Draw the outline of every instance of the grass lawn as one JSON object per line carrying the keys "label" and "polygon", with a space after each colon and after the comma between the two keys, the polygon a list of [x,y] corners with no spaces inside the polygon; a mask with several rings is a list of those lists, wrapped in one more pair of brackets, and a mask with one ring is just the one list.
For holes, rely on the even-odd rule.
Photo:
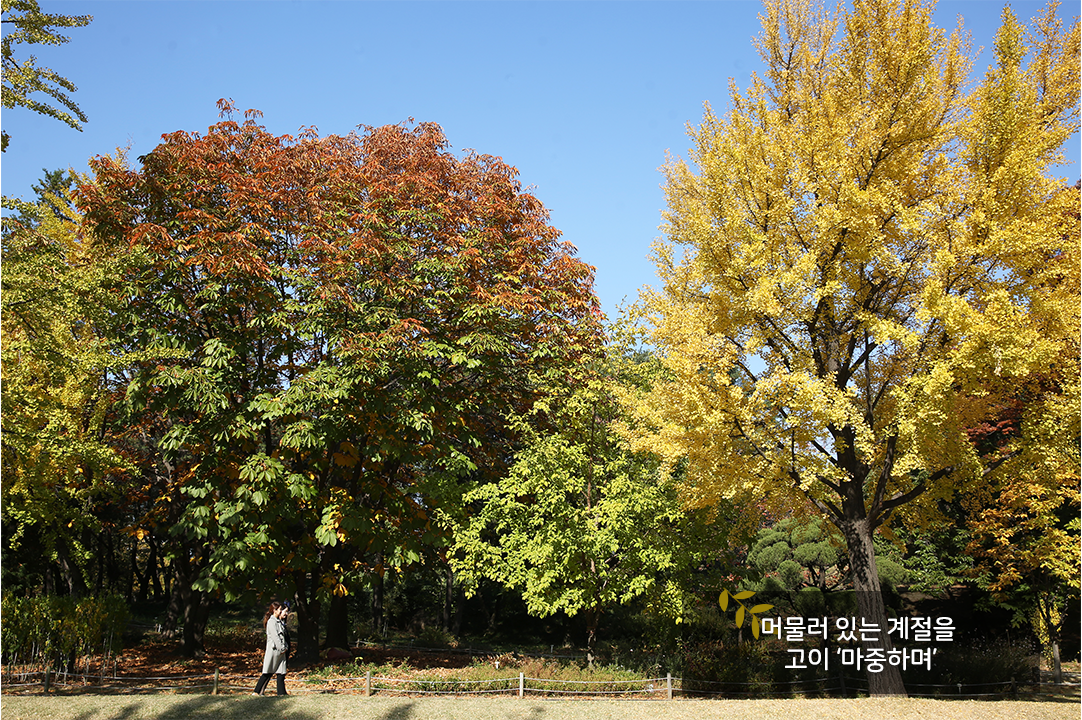
{"label": "grass lawn", "polygon": [[251,720],[288,718],[292,720],[520,720],[709,720],[899,720],[941,718],[956,720],[1078,720],[1080,707],[1077,698],[1065,698],[1061,701],[950,701],[915,699],[699,700],[656,701],[612,700],[552,700],[500,698],[417,698],[365,697],[358,695],[301,695],[284,698],[266,697],[157,694],[141,695],[3,696],[0,700],[0,714],[4,720],[145,720],[195,718],[218,720]]}

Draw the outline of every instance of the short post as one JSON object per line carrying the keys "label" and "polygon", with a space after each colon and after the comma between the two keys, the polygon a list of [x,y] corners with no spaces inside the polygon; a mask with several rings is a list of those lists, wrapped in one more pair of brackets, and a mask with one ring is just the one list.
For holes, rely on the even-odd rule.
{"label": "short post", "polygon": [[372,693],[372,689],[371,682],[372,674],[371,670],[366,671],[365,686],[365,696],[370,697]]}
{"label": "short post", "polygon": [[519,675],[519,681],[518,696],[520,699],[524,697],[524,673],[520,672]]}
{"label": "short post", "polygon": [[219,695],[219,689],[220,669],[215,667],[213,688],[212,695]]}
{"label": "short post", "polygon": [[43,686],[43,690],[44,694],[48,694],[50,690],[51,673],[51,669],[48,667],[46,667],[44,675]]}
{"label": "short post", "polygon": [[671,672],[667,672],[666,677],[667,700],[672,700],[673,696],[672,679]]}
{"label": "short post", "polygon": [[113,663],[113,679],[117,678],[118,660],[114,656]]}

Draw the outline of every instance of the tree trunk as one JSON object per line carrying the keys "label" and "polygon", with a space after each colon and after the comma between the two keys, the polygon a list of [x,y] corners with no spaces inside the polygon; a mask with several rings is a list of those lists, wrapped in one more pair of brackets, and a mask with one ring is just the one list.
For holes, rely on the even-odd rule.
{"label": "tree trunk", "polygon": [[186,596],[190,594],[190,585],[182,578],[181,562],[175,558],[170,567],[172,577],[170,583],[169,599],[164,620],[162,624],[162,633],[164,637],[171,639],[175,637],[177,628],[185,606],[188,601]]}
{"label": "tree trunk", "polygon": [[[207,622],[209,617],[210,603],[204,592],[191,590],[187,594],[187,601],[184,605],[184,624],[181,645],[181,652],[185,657],[202,658],[205,654],[204,639]],[[190,580],[184,584],[190,586]]]}
{"label": "tree trunk", "polygon": [[888,631],[889,627],[878,575],[871,528],[866,518],[843,521],[840,528],[846,540],[853,587],[856,593],[859,613],[858,623],[864,623],[879,628],[878,632],[869,634],[861,643],[865,651],[876,648],[883,651],[883,670],[876,673],[866,671],[871,696],[907,696],[899,667],[888,663],[889,651],[893,649]]}
{"label": "tree trunk", "polygon": [[448,567],[445,579],[445,587],[442,618],[442,629],[447,632],[451,632],[451,621],[453,602],[453,584],[454,575],[452,570]]}
{"label": "tree trunk", "polygon": [[314,597],[310,597],[308,592],[309,578],[307,573],[299,570],[294,576],[296,590],[294,607],[298,623],[297,651],[296,655],[299,660],[307,662],[318,658],[319,646],[319,628],[321,608],[321,603]]}
{"label": "tree trunk", "polygon": [[70,556],[66,545],[59,545],[58,550],[58,569],[67,594],[77,597],[82,597],[88,594],[88,587],[84,581],[83,574],[80,568],[70,560]]}
{"label": "tree trunk", "polygon": [[163,564],[159,572],[159,555],[157,545],[152,536],[150,541],[152,562],[149,569],[151,572],[150,577],[154,600],[160,600],[168,595],[169,589],[169,577]]}
{"label": "tree trunk", "polygon": [[[383,603],[384,579],[382,569],[377,569],[373,584],[371,598],[370,610],[371,614],[371,630],[378,636],[382,635],[383,615],[384,610]],[[377,556],[377,567],[381,565],[382,560],[382,556]]]}
{"label": "tree trunk", "polygon": [[584,611],[587,625],[587,653],[588,669],[593,670],[594,651],[596,642],[597,627],[599,623],[600,611],[595,606]]}
{"label": "tree trunk", "polygon": [[129,562],[127,570],[125,583],[126,587],[126,600],[129,605],[133,603],[135,598],[135,586],[138,578],[137,559],[137,551],[138,539],[132,536],[129,548]]}
{"label": "tree trunk", "polygon": [[150,595],[150,590],[153,584],[155,591],[154,595],[156,599],[162,596],[161,586],[157,577],[157,558],[156,545],[151,539],[148,543],[148,554],[146,562],[145,571],[141,574],[136,573],[139,584],[139,588],[137,598],[139,602],[146,602]]}
{"label": "tree trunk", "polygon": [[194,563],[187,548],[181,548],[173,560],[172,567],[174,574],[169,603],[162,633],[169,638],[177,637],[177,624],[182,620],[183,626],[180,636],[181,640],[181,653],[188,657],[201,657],[205,654],[204,636],[210,608],[210,598],[200,591],[194,590],[192,586],[199,574],[201,567],[198,561]]}
{"label": "tree trunk", "polygon": [[349,630],[349,596],[333,595],[328,610],[328,624],[324,643],[324,647],[336,647],[346,649],[350,647]]}

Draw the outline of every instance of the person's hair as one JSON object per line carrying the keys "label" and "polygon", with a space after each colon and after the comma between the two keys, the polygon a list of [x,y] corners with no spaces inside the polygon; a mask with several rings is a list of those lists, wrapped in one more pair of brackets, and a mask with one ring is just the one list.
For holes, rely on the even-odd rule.
{"label": "person's hair", "polygon": [[263,619],[263,624],[265,627],[269,619],[278,609],[282,607],[281,603],[277,601],[272,601],[268,606]]}

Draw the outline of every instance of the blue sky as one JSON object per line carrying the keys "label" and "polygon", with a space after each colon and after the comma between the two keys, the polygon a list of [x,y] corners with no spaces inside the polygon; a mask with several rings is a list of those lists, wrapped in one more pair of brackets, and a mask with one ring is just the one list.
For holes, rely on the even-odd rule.
{"label": "blue sky", "polygon": [[[454,148],[502,156],[549,209],[553,223],[597,271],[597,291],[607,313],[657,277],[647,255],[658,232],[664,201],[658,169],[669,154],[684,156],[689,145],[685,126],[700,122],[705,101],[721,112],[727,107],[729,78],[744,89],[761,63],[750,41],[758,32],[758,1],[684,2],[267,2],[39,1],[45,13],[94,15],[91,25],[69,30],[71,42],[61,47],[16,46],[17,59],[29,53],[79,86],[74,98],[89,118],[82,132],[21,108],[4,111],[0,122],[13,141],[0,160],[3,194],[28,197],[43,168],[73,167],[84,171],[87,158],[130,145],[132,159],[154,148],[163,133],[179,130],[203,131],[217,120],[216,100],[230,96],[240,109],[262,109],[266,127],[275,134],[295,133],[300,126],[316,125],[321,135],[347,133],[356,127],[416,120],[440,123]],[[998,0],[940,2],[937,24],[951,29],[961,14],[976,46],[990,46],[1004,4]],[[1074,163],[1060,172],[1072,183],[1078,178],[1078,135],[1067,150]],[[1013,0],[1013,12],[1028,21],[1044,3]],[[976,77],[989,63],[987,51],[978,61]],[[1077,3],[1067,3],[1061,14],[1077,11]]]}

